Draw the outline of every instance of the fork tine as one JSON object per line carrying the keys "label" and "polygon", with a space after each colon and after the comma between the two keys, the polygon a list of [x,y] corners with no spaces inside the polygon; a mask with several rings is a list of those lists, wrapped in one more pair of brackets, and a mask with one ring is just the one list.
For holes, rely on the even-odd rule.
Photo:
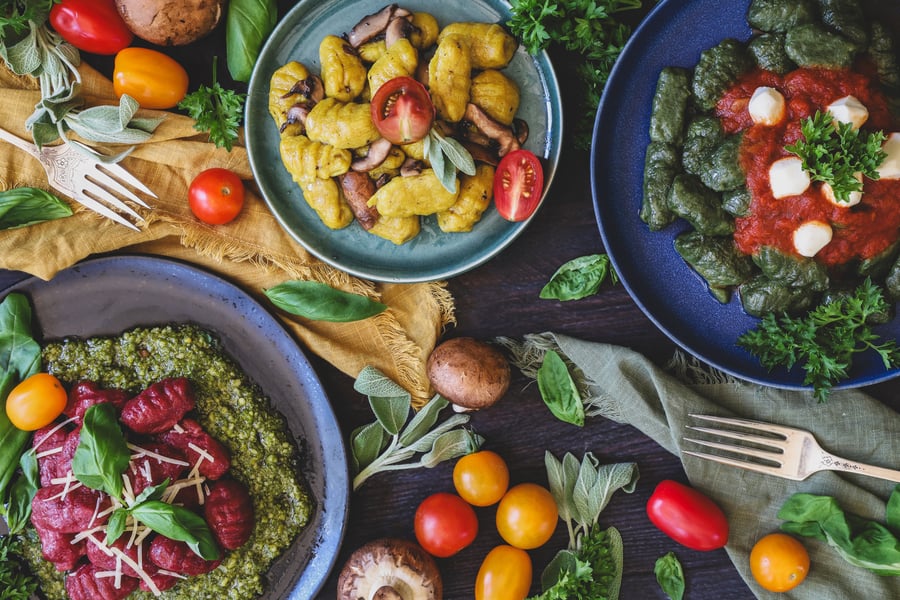
{"label": "fork tine", "polygon": [[99,169],[89,175],[90,179],[95,179],[97,183],[102,185],[116,193],[120,194],[146,208],[151,207],[130,190],[117,180]]}
{"label": "fork tine", "polygon": [[796,480],[802,479],[779,468],[756,463],[738,460],[705,453],[683,450],[682,453],[708,460],[744,469],[791,479]]}
{"label": "fork tine", "polygon": [[749,456],[777,463],[781,465],[780,457],[783,453],[742,446],[711,441],[702,440],[691,438],[684,438],[685,441],[689,441],[700,445],[725,451],[745,456]]}
{"label": "fork tine", "polygon": [[135,211],[121,200],[102,187],[89,180],[84,180],[82,187],[82,191],[90,192],[102,200],[108,203],[117,209],[137,219],[143,220],[140,214]]}
{"label": "fork tine", "polygon": [[796,432],[796,429],[753,420],[737,418],[730,418],[707,415],[695,414],[690,414],[691,417],[717,423],[760,430],[767,432],[786,436],[790,433]]}
{"label": "fork tine", "polygon": [[73,195],[73,200],[98,213],[116,222],[137,231],[141,231],[138,227],[120,215],[98,201],[80,193]]}
{"label": "fork tine", "polygon": [[751,434],[728,430],[694,426],[688,426],[686,428],[699,432],[708,434],[767,446],[775,448],[783,449],[786,441],[785,438],[775,438]]}
{"label": "fork tine", "polygon": [[104,163],[99,166],[106,170],[111,174],[136,188],[154,198],[158,197],[155,193],[142,182],[123,167],[116,163]]}

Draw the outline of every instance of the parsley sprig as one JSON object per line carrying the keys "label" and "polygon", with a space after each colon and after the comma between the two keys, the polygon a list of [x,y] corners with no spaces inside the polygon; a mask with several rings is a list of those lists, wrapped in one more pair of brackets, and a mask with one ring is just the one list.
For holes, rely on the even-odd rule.
{"label": "parsley sprig", "polygon": [[230,151],[238,137],[246,94],[223,88],[216,78],[217,62],[217,57],[213,58],[213,77],[211,86],[202,85],[195,91],[189,94],[178,104],[179,108],[188,112],[189,116],[195,120],[194,130],[209,132],[209,140],[219,147],[223,147]]}
{"label": "parsley sprig", "polygon": [[900,349],[893,339],[881,341],[870,325],[872,317],[880,316],[889,310],[889,306],[880,287],[867,278],[852,294],[829,303],[820,305],[803,317],[777,316],[771,313],[765,315],[757,327],[741,335],[736,343],[758,357],[763,366],[770,369],[780,366],[790,369],[796,364],[801,364],[805,372],[804,384],[813,386],[815,397],[820,401],[827,400],[831,387],[847,377],[855,354],[869,350],[877,351],[886,369],[900,366]]}
{"label": "parsley sprig", "polygon": [[2,536],[0,540],[0,600],[28,600],[37,589],[38,580],[27,570],[26,562],[19,555],[19,542],[11,536]]}
{"label": "parsley sprig", "polygon": [[814,116],[804,119],[801,123],[802,138],[792,145],[787,145],[785,149],[801,158],[804,168],[813,180],[824,182],[831,186],[836,200],[845,203],[849,201],[851,192],[861,192],[863,188],[862,182],[857,178],[859,173],[874,180],[880,178],[877,170],[887,156],[883,150],[882,145],[886,138],[882,131],[865,132],[855,128],[849,123],[835,123],[831,113],[817,111]]}
{"label": "parsley sprig", "polygon": [[529,53],[535,54],[553,45],[559,46],[568,51],[580,54],[583,60],[576,68],[580,80],[584,81],[583,98],[584,114],[577,128],[576,144],[581,148],[589,148],[594,119],[601,95],[613,65],[631,34],[631,27],[618,21],[614,15],[623,11],[642,8],[641,0],[512,0],[512,16],[507,25]]}

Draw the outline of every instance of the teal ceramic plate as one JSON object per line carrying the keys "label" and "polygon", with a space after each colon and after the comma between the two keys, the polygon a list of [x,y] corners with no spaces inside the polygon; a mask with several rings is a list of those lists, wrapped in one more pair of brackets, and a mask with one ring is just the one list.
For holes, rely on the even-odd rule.
{"label": "teal ceramic plate", "polygon": [[[423,219],[421,233],[411,241],[399,246],[366,232],[356,223],[337,231],[327,228],[306,204],[299,189],[283,166],[279,153],[279,131],[268,113],[268,83],[274,71],[291,60],[300,61],[314,73],[319,73],[318,45],[326,34],[342,35],[364,16],[383,8],[387,0],[300,0],[275,29],[262,51],[249,84],[245,124],[246,142],[254,175],[267,204],[286,231],[313,254],[324,261],[349,273],[373,280],[396,282],[430,281],[448,278],[480,265],[503,250],[527,227],[528,221],[513,223],[506,221],[490,207],[471,232],[448,234],[440,231],[433,216]],[[561,100],[555,73],[545,52],[533,58],[520,48],[505,71],[520,87],[521,103],[518,115],[528,122],[530,135],[525,147],[544,159],[545,190],[550,186],[559,158],[562,130]],[[445,0],[407,0],[399,4],[409,10],[431,12],[442,26],[455,21],[506,22],[510,15],[509,4],[502,0],[467,0],[463,2],[449,2]]]}

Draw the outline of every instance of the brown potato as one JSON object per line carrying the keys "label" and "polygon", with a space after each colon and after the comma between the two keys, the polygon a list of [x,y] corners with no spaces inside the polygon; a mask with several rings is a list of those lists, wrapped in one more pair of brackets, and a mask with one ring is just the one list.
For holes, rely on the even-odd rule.
{"label": "brown potato", "polygon": [[461,337],[448,340],[438,345],[429,356],[426,367],[429,380],[436,391],[455,405],[468,409],[478,409],[490,406],[499,400],[507,391],[510,383],[510,369],[508,361],[500,350],[494,346],[470,337]]}
{"label": "brown potato", "polygon": [[224,8],[224,0],[116,0],[116,7],[130,30],[137,36],[152,43],[163,46],[174,46],[188,44],[209,34],[219,24]]}

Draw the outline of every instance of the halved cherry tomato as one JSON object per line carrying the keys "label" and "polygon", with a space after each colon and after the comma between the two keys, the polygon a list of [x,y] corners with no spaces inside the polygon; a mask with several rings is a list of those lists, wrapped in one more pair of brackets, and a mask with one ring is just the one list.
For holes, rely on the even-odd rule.
{"label": "halved cherry tomato", "polygon": [[800,584],[806,577],[810,564],[810,559],[807,551],[803,544],[792,536],[782,533],[774,533],[763,536],[753,547],[750,554],[750,564],[751,572],[760,586],[769,591],[776,592],[784,592],[792,589]]}
{"label": "halved cherry tomato", "polygon": [[435,115],[435,109],[429,93],[423,85],[412,77],[395,77],[380,86],[372,99],[370,106],[372,122],[383,137],[395,144],[411,143],[422,139],[429,134]]}
{"label": "halved cherry tomato", "polygon": [[472,543],[478,533],[478,520],[473,508],[460,497],[450,493],[440,492],[427,497],[419,506],[414,516],[414,531],[418,542],[427,552],[437,557],[445,558],[455,554]]}
{"label": "halved cherry tomato", "polygon": [[525,220],[534,213],[541,199],[543,190],[543,172],[541,162],[531,151],[520,149],[508,153],[501,160],[496,169],[493,186],[494,203],[500,215],[507,220],[515,222]]}
{"label": "halved cherry tomato", "polygon": [[120,98],[124,93],[137,100],[141,107],[151,109],[165,109],[174,107],[183,99],[187,92],[189,81],[187,72],[180,64],[165,54],[148,48],[128,47],[117,53],[114,63],[114,91]]}
{"label": "halved cherry tomato", "polygon": [[49,15],[49,22],[58,33],[68,42],[80,50],[91,53],[105,55],[112,55],[129,46],[133,39],[133,34],[127,26],[117,9],[114,0],[61,0],[60,4],[54,4]]}
{"label": "halved cherry tomato", "polygon": [[647,513],[652,523],[675,541],[691,549],[705,551],[721,548],[727,543],[729,531],[728,521],[719,506],[701,492],[678,482],[670,480],[664,480],[657,485],[647,504]]}
{"label": "halved cherry tomato", "polygon": [[523,483],[510,488],[500,501],[496,514],[496,523],[499,534],[509,544],[517,548],[528,550],[540,547],[551,538],[556,528],[558,519],[558,508],[550,491],[540,485],[532,483]]}
{"label": "halved cherry tomato", "polygon": [[244,203],[245,192],[243,183],[237,174],[227,169],[221,168],[210,168],[197,175],[189,187],[188,197],[191,210],[196,217],[205,223],[217,225],[231,222],[240,212]]}
{"label": "halved cherry tomato", "polygon": [[466,501],[475,506],[483,507],[492,505],[499,502],[508,489],[509,479],[509,470],[504,460],[497,453],[487,450],[482,450],[464,456],[457,461],[453,471],[453,480],[457,493]]}
{"label": "halved cherry tomato", "polygon": [[475,587],[475,600],[522,600],[528,596],[532,579],[532,562],[527,552],[521,549],[506,545],[501,545],[492,549],[485,558],[478,572]]}
{"label": "halved cherry tomato", "polygon": [[37,373],[27,378],[14,387],[7,396],[6,405],[6,413],[11,423],[19,429],[26,431],[33,431],[42,428],[54,421],[65,409],[67,402],[67,393],[57,378],[49,373]]}

